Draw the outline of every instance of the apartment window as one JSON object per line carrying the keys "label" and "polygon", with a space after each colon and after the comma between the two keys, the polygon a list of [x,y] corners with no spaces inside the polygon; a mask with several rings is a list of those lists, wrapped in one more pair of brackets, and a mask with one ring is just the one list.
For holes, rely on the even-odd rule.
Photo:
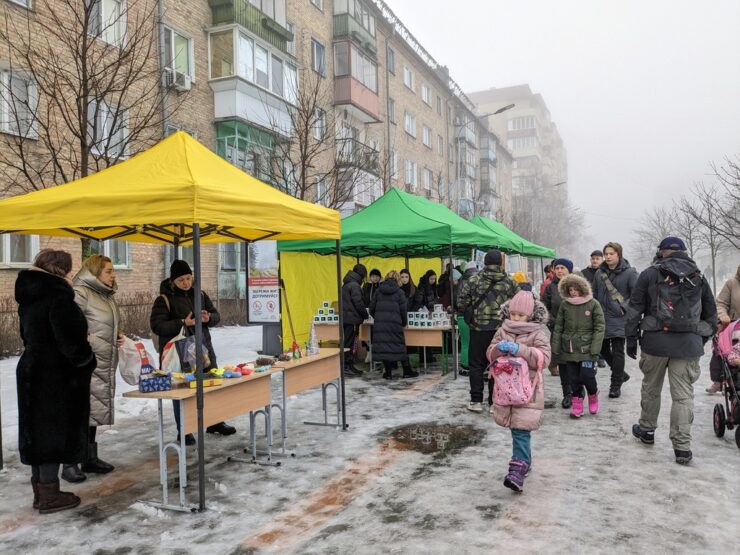
{"label": "apartment window", "polygon": [[126,241],[116,240],[101,241],[93,240],[90,246],[92,251],[110,258],[114,267],[125,269],[131,267],[130,250],[130,243]]}
{"label": "apartment window", "polygon": [[334,14],[343,14],[347,13],[353,17],[355,21],[361,25],[371,35],[375,38],[375,18],[362,0],[334,0]]}
{"label": "apartment window", "polygon": [[414,85],[413,72],[408,67],[404,66],[404,83],[406,87],[413,91],[414,91]]}
{"label": "apartment window", "polygon": [[327,183],[326,177],[316,177],[316,194],[317,198],[316,202],[323,206],[328,206],[329,202],[328,194]]}
{"label": "apartment window", "polygon": [[353,78],[361,83],[366,87],[377,94],[377,65],[352,45],[351,48],[351,73]]}
{"label": "apartment window", "polygon": [[319,73],[322,77],[326,77],[326,71],[325,48],[323,44],[312,38],[311,43],[311,49],[312,67],[315,72]]}
{"label": "apartment window", "polygon": [[267,89],[269,88],[269,55],[267,50],[259,45],[255,45],[255,82],[260,86]]}
{"label": "apartment window", "polygon": [[103,101],[90,100],[88,107],[88,138],[93,154],[110,158],[118,158],[125,155],[126,146],[128,117],[125,109],[119,107]]}
{"label": "apartment window", "polygon": [[391,150],[389,160],[389,177],[392,181],[397,179],[398,166],[398,162],[397,153],[395,150]]}
{"label": "apartment window", "polygon": [[443,106],[442,99],[440,95],[437,95],[437,112],[439,116],[442,116],[443,110]]}
{"label": "apartment window", "polygon": [[433,174],[432,170],[428,168],[424,168],[423,177],[423,186],[426,191],[431,191],[431,189],[433,178]]}
{"label": "apartment window", "polygon": [[439,174],[438,183],[438,192],[440,200],[448,199],[448,191],[446,186],[446,182],[443,176]]}
{"label": "apartment window", "polygon": [[[254,73],[254,43],[252,39],[241,33],[238,34],[237,70],[237,74],[242,77],[250,81],[254,82],[255,78]],[[264,66],[262,70],[264,73]]]}
{"label": "apartment window", "polygon": [[438,154],[441,156],[445,155],[444,154],[444,138],[440,135],[438,135]]}
{"label": "apartment window", "polygon": [[450,144],[448,144],[448,157],[450,164],[452,164],[454,159],[454,155],[453,146],[450,142]]}
{"label": "apartment window", "polygon": [[413,115],[408,112],[405,112],[404,117],[404,128],[407,133],[412,136],[416,138],[416,119]]}
{"label": "apartment window", "polygon": [[508,139],[508,146],[510,150],[521,150],[528,149],[537,148],[539,144],[536,136],[528,136],[524,137],[520,137]]}
{"label": "apartment window", "polygon": [[390,122],[396,124],[396,104],[394,99],[389,97],[388,102],[388,118]]}
{"label": "apartment window", "polygon": [[225,243],[220,245],[221,257],[221,270],[226,271],[235,271],[237,267],[237,259],[239,262],[240,271],[245,272],[247,268],[247,248],[245,243]]}
{"label": "apartment window", "polygon": [[168,27],[164,27],[164,41],[166,68],[173,71],[177,74],[186,75],[192,78],[193,74],[192,67],[192,40],[188,37]]}
{"label": "apartment window", "polygon": [[326,115],[324,110],[317,108],[315,110],[314,116],[313,137],[317,140],[321,140],[324,138],[326,131]]}
{"label": "apartment window", "polygon": [[389,72],[395,75],[396,70],[395,57],[395,53],[392,48],[388,47],[387,50],[387,66]]}
{"label": "apartment window", "polygon": [[433,135],[432,130],[428,127],[427,126],[423,126],[423,144],[429,148],[431,149],[432,147],[432,139]]}
{"label": "apartment window", "polygon": [[25,7],[30,8],[31,6],[31,0],[9,0],[12,2]]}
{"label": "apartment window", "polygon": [[422,84],[421,89],[421,95],[422,99],[427,105],[431,106],[432,101],[431,99],[432,97],[431,90],[428,85],[424,84]]}
{"label": "apartment window", "polygon": [[120,45],[125,26],[125,15],[123,12],[123,4],[122,0],[87,0],[91,6],[89,26],[89,31],[92,35],[100,38],[109,44]]}
{"label": "apartment window", "polygon": [[35,115],[38,102],[36,85],[29,79],[19,74],[5,70],[0,72],[0,132],[20,136],[37,137],[37,131],[35,125]]}
{"label": "apartment window", "polygon": [[35,235],[4,234],[0,236],[0,264],[5,265],[30,265],[39,251],[39,238]]}
{"label": "apartment window", "polygon": [[323,11],[323,0],[310,0],[311,4],[318,8],[319,10]]}
{"label": "apartment window", "polygon": [[293,22],[287,21],[285,26],[287,30],[293,33],[293,40],[286,42],[286,48],[287,52],[293,56],[297,55],[296,54],[295,30],[295,26]]}
{"label": "apartment window", "polygon": [[536,129],[536,120],[535,116],[522,116],[518,117],[512,118],[508,120],[508,130],[512,131],[516,130],[531,129]]}
{"label": "apartment window", "polygon": [[409,160],[405,160],[405,184],[410,185],[415,190],[417,183],[417,166],[416,162]]}
{"label": "apartment window", "polygon": [[282,97],[284,96],[284,73],[283,69],[284,65],[282,60],[272,55],[272,92]]}

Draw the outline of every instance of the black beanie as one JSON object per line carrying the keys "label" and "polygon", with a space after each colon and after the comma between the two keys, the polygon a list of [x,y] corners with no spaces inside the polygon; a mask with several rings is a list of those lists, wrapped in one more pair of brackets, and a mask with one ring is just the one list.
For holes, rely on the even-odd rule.
{"label": "black beanie", "polygon": [[596,256],[601,257],[603,258],[604,256],[602,251],[600,250],[594,250],[590,255],[591,257]]}
{"label": "black beanie", "polygon": [[364,279],[367,275],[367,270],[365,266],[361,264],[357,264],[353,267],[353,271],[359,275]]}
{"label": "black beanie", "polygon": [[486,254],[484,260],[484,265],[488,266],[495,265],[502,265],[502,254],[500,250],[496,249],[490,249]]}
{"label": "black beanie", "polygon": [[376,269],[372,269],[370,273],[370,277],[374,276],[375,275],[382,278],[382,274],[381,274],[380,270]]}
{"label": "black beanie", "polygon": [[170,271],[170,279],[173,281],[181,276],[193,273],[189,265],[186,261],[182,260],[176,260],[171,264]]}

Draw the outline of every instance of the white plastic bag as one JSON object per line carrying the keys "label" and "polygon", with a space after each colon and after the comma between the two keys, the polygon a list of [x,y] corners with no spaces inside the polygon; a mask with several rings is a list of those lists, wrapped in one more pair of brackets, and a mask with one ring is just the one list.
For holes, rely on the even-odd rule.
{"label": "white plastic bag", "polygon": [[169,341],[164,347],[162,354],[162,360],[161,369],[167,373],[178,372],[182,371],[180,359],[175,344],[178,341],[186,338],[185,332],[185,328],[183,327],[178,334]]}
{"label": "white plastic bag", "polygon": [[141,375],[150,373],[154,371],[153,359],[141,342],[136,342],[127,337],[124,337],[124,343],[119,349],[119,355],[118,368],[121,375],[125,382],[130,385],[138,385]]}

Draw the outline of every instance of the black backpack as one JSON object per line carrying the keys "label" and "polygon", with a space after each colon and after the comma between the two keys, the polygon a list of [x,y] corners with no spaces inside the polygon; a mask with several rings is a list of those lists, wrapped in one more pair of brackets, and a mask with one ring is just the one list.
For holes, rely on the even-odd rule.
{"label": "black backpack", "polygon": [[660,279],[656,287],[656,294],[653,304],[653,314],[658,321],[659,331],[676,332],[688,332],[695,333],[699,331],[701,321],[703,280],[702,275],[693,262],[688,259],[670,257],[655,264],[654,267],[658,270]]}

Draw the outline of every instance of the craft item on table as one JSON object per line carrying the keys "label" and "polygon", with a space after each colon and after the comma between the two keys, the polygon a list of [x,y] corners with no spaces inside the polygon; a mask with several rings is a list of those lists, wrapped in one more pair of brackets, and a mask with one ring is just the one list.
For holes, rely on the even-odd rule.
{"label": "craft item on table", "polygon": [[263,366],[260,366],[256,368],[255,367],[255,372],[260,373],[262,373],[270,370],[271,369],[271,365],[267,365]]}
{"label": "craft item on table", "polygon": [[313,317],[313,323],[339,323],[339,316],[331,306],[329,301],[323,301],[321,306]]}
{"label": "craft item on table", "polygon": [[[213,378],[205,379],[205,377],[202,381],[203,387],[209,387],[223,385],[223,379],[219,378]],[[190,388],[193,389],[197,388],[197,381],[190,381]]]}
{"label": "craft item on table", "polygon": [[139,390],[145,393],[165,391],[168,391],[172,389],[172,379],[170,375],[160,370],[142,376],[139,382]]}
{"label": "craft item on table", "polygon": [[292,360],[292,353],[288,352],[286,353],[281,353],[278,357],[278,361],[280,361],[284,362]]}
{"label": "craft item on table", "polygon": [[266,366],[271,366],[275,363],[275,359],[274,358],[261,356],[262,357],[258,357],[254,363],[255,367]]}
{"label": "craft item on table", "polygon": [[310,355],[314,355],[319,354],[319,345],[316,333],[315,327],[312,323],[310,332],[309,341],[307,345],[307,353]]}

